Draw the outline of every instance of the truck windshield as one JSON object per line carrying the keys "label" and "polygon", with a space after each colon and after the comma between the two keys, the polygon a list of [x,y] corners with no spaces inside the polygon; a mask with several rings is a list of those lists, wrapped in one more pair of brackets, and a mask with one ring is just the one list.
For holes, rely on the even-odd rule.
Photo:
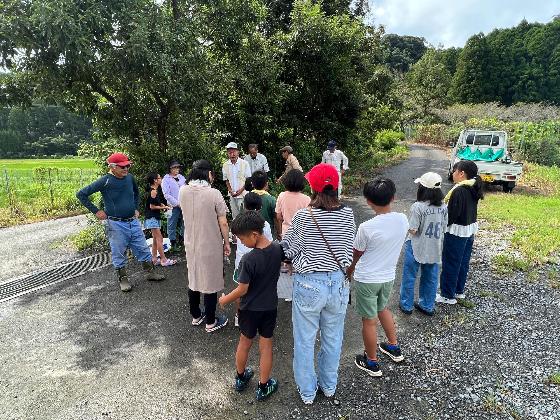
{"label": "truck windshield", "polygon": [[470,133],[466,138],[465,143],[468,145],[492,146],[498,146],[500,142],[499,135],[485,134],[479,134],[475,135]]}

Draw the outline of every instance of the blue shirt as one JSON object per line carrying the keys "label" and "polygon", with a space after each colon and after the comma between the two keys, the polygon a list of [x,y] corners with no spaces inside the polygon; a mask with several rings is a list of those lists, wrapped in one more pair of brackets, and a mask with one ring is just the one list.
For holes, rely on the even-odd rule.
{"label": "blue shirt", "polygon": [[109,173],[100,178],[76,193],[77,197],[84,206],[94,214],[100,210],[91,201],[89,196],[97,192],[101,192],[104,205],[104,210],[107,216],[122,218],[129,218],[134,217],[139,204],[139,193],[137,185],[132,175],[128,174],[123,178],[118,178]]}

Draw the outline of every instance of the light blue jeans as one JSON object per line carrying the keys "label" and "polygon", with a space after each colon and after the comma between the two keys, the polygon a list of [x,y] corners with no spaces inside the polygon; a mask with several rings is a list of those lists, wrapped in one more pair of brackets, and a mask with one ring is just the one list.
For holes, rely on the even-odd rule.
{"label": "light blue jeans", "polygon": [[126,267],[127,262],[126,249],[130,248],[135,258],[139,261],[144,262],[151,261],[151,253],[149,248],[146,243],[146,239],[144,235],[140,221],[136,218],[129,222],[106,220],[105,230],[110,244],[112,259],[112,263],[115,269]]}
{"label": "light blue jeans", "polygon": [[[345,280],[342,271],[329,272],[296,273],[294,277],[292,313],[294,348],[293,366],[295,381],[299,390],[301,398],[306,401],[314,400],[319,385],[327,395],[334,394],[337,384],[339,363],[343,338],[345,316],[349,297],[350,286]],[[314,349],[317,332],[320,331],[320,349],[317,355],[317,361],[318,373],[315,372]]]}
{"label": "light blue jeans", "polygon": [[172,211],[171,216],[168,220],[167,231],[168,237],[170,241],[175,241],[177,236],[177,232],[179,229],[179,234],[184,237],[183,217],[181,208],[177,206],[178,207],[173,207]]}
{"label": "light blue jeans", "polygon": [[404,253],[403,269],[400,293],[400,305],[402,309],[409,311],[413,309],[415,282],[419,268],[421,271],[419,287],[419,298],[418,303],[420,307],[429,312],[434,311],[434,305],[438,284],[438,280],[439,268],[438,264],[421,264],[414,258],[411,241],[409,240],[405,242]]}

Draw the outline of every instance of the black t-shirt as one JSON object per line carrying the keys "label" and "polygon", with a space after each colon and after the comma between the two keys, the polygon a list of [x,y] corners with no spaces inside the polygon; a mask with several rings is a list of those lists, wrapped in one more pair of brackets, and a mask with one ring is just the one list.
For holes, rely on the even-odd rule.
{"label": "black t-shirt", "polygon": [[281,263],[284,257],[284,251],[278,242],[273,242],[267,247],[262,249],[256,248],[252,250],[243,256],[240,262],[238,283],[249,284],[248,290],[245,296],[241,297],[240,308],[242,310],[262,311],[275,310],[277,307],[277,284],[279,276]]}
{"label": "black t-shirt", "polygon": [[158,190],[155,198],[151,196],[151,190],[148,194],[145,211],[145,219],[154,218],[160,221],[161,217],[161,210],[152,209],[150,208],[150,204],[157,206],[161,206],[162,204],[162,198]]}

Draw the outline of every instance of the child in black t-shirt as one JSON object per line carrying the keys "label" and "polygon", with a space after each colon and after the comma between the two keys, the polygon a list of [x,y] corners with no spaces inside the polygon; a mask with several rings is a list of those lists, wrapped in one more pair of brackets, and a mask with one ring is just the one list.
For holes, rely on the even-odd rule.
{"label": "child in black t-shirt", "polygon": [[244,245],[253,249],[242,257],[239,267],[238,287],[227,295],[222,294],[218,302],[222,307],[240,298],[239,325],[241,333],[236,355],[236,363],[237,373],[235,381],[235,389],[240,392],[246,389],[254,373],[251,368],[246,367],[249,353],[254,338],[259,332],[260,372],[260,380],[256,392],[257,401],[264,400],[276,391],[278,387],[278,381],[270,376],[273,358],[272,351],[272,337],[276,325],[277,309],[277,285],[283,253],[282,247],[278,243],[272,242],[263,235],[265,221],[257,211],[247,211],[236,217],[231,226],[232,233],[236,235]]}

